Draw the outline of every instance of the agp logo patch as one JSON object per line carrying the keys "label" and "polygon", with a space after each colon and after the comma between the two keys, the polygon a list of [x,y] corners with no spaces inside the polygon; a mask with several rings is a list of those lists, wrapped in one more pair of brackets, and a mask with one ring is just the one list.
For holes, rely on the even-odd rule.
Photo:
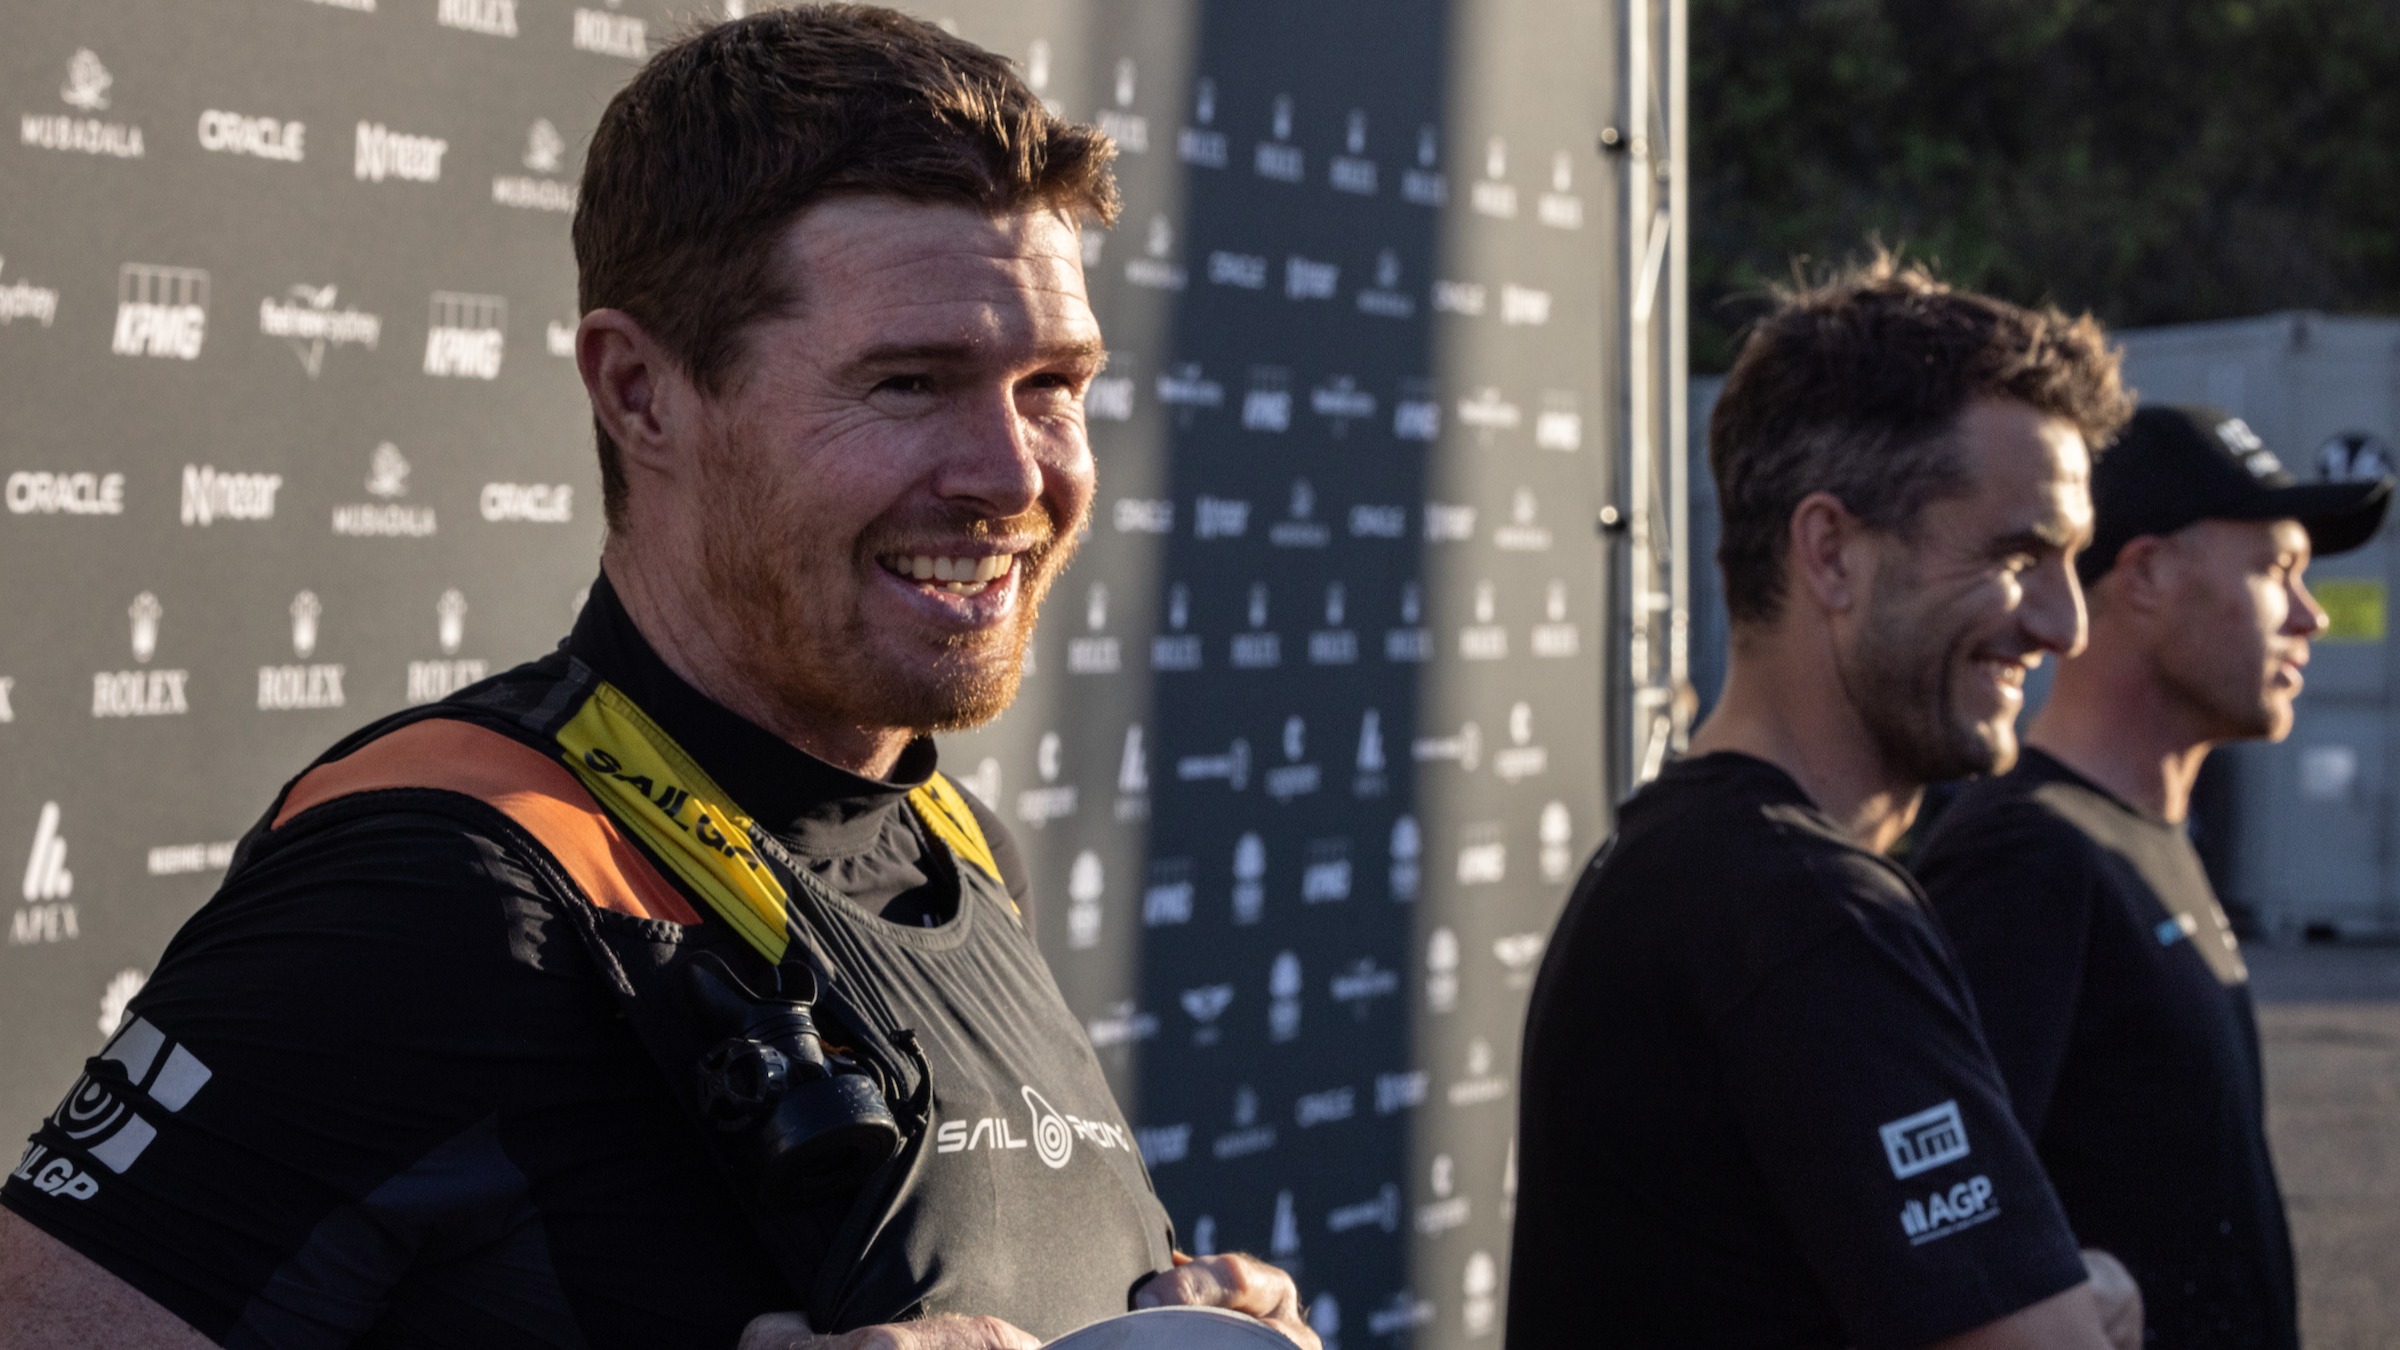
{"label": "agp logo patch", "polygon": [[1878,1127],[1880,1137],[1895,1178],[1905,1179],[1968,1156],[1971,1151],[1955,1099]]}

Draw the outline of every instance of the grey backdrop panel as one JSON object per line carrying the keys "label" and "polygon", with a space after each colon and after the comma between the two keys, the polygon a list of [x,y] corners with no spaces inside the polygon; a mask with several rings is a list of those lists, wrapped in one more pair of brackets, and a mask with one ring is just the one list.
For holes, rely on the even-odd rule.
{"label": "grey backdrop panel", "polygon": [[[1187,1248],[1262,1250],[1295,1269],[1329,1342],[1447,1344],[1494,1337],[1505,1268],[1517,1037],[1529,977],[1568,880],[1602,832],[1603,554],[1589,526],[1604,487],[1616,203],[1594,141],[1613,116],[1614,16],[1579,0],[1314,4],[1053,1],[924,9],[1021,62],[1063,113],[1104,120],[1124,145],[1125,221],[1086,248],[1094,296],[1116,357],[1091,406],[1103,487],[1084,557],[1056,594],[1019,707],[992,728],[947,742],[944,765],[1011,819],[1039,873],[1041,942],[1112,1073]],[[600,527],[586,410],[561,340],[576,320],[566,215],[583,145],[609,93],[690,15],[636,0],[213,0],[168,8],[111,0],[0,11],[0,99],[18,132],[0,156],[0,875],[21,880],[0,957],[0,1123],[29,1129],[96,1045],[277,784],[349,726],[547,648],[570,622],[593,572]]]}

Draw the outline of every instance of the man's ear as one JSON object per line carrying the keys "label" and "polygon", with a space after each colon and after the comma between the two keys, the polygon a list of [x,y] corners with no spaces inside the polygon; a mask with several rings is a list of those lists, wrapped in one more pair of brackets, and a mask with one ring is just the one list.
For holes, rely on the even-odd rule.
{"label": "man's ear", "polygon": [[1855,547],[1863,542],[1866,528],[1834,494],[1818,491],[1803,498],[1793,509],[1788,528],[1787,593],[1831,613],[1847,613],[1855,607],[1869,578],[1862,574],[1863,557]]}
{"label": "man's ear", "polygon": [[2143,534],[2123,544],[2110,571],[2093,588],[2106,587],[2106,607],[2149,618],[2157,616],[2169,609],[2179,588],[2181,557],[2170,538]]}
{"label": "man's ear", "polygon": [[690,429],[682,425],[696,409],[696,392],[680,369],[633,316],[619,309],[597,309],[583,316],[575,342],[576,364],[597,421],[615,443],[627,466],[672,476],[680,466],[677,446]]}

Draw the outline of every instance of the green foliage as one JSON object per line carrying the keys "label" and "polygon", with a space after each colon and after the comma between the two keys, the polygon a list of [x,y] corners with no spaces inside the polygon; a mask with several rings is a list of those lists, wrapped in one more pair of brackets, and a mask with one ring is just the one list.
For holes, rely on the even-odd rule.
{"label": "green foliage", "polygon": [[1769,285],[1791,280],[1795,263],[1816,267],[1862,255],[1875,239],[1937,263],[1947,279],[2023,302],[2051,301],[2122,327],[2241,316],[2284,307],[2400,312],[2400,0],[1691,0],[1693,369],[1722,370]]}

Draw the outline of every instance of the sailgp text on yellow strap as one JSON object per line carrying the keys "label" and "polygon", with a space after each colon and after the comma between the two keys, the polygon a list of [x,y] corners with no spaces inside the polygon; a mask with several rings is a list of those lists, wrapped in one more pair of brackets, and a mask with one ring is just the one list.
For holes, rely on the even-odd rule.
{"label": "sailgp text on yellow strap", "polygon": [[[639,837],[712,910],[768,961],[780,963],[790,940],[789,892],[752,845],[753,821],[712,778],[624,693],[602,680],[555,736],[564,760],[607,812]],[[910,793],[910,803],[941,842],[997,882],[1001,880],[990,846],[961,793],[938,774]]]}

